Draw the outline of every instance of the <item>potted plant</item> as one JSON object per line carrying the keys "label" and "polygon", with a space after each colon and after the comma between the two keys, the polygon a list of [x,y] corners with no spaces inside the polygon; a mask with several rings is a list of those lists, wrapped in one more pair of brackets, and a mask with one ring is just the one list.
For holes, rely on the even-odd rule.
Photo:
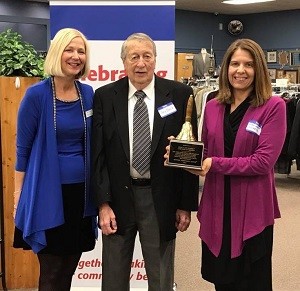
{"label": "potted plant", "polygon": [[32,45],[22,40],[22,36],[16,32],[13,32],[10,28],[0,34],[0,75],[7,76],[39,77],[43,77],[44,75],[43,71],[44,57],[36,51]]}

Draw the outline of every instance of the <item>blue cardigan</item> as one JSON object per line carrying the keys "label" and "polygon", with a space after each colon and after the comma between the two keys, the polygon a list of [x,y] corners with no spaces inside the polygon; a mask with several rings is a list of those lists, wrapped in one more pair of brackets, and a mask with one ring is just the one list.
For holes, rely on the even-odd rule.
{"label": "blue cardigan", "polygon": [[[22,231],[24,241],[29,244],[35,253],[47,246],[45,230],[56,227],[64,223],[64,217],[59,165],[57,147],[56,134],[54,126],[54,113],[53,96],[50,77],[28,88],[20,106],[18,114],[17,143],[17,158],[15,170],[25,172],[25,176],[16,214],[15,223],[16,227]],[[86,136],[85,157],[86,161],[85,178],[85,205],[84,216],[96,216],[97,212],[91,197],[90,188],[90,153],[91,121],[93,97],[93,90],[91,86],[76,81],[83,100],[83,107],[86,117]],[[95,236],[97,232],[96,218],[95,220]]]}

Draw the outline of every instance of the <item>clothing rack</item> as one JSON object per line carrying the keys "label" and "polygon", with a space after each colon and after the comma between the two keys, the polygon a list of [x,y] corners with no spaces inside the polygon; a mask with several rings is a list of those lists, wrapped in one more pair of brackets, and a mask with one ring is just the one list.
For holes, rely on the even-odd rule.
{"label": "clothing rack", "polygon": [[300,101],[300,86],[294,84],[288,87],[283,88],[280,92],[277,90],[275,95],[284,100],[286,104],[286,120],[287,126],[286,137],[280,154],[276,162],[274,169],[276,173],[290,175],[292,165],[296,162],[296,169],[300,171],[300,154],[298,146],[300,142],[299,138],[300,120],[299,111]]}
{"label": "clothing rack", "polygon": [[275,95],[280,95],[280,96],[284,93],[288,93],[289,96],[293,96],[298,95],[300,94],[300,84],[290,84],[286,86],[282,87],[278,86],[277,87],[275,83],[272,83],[272,89]]}
{"label": "clothing rack", "polygon": [[181,82],[188,85],[188,86],[199,87],[203,88],[204,87],[218,87],[218,83],[219,79],[218,78],[206,77],[207,78],[196,79],[191,77],[189,78],[181,78]]}
{"label": "clothing rack", "polygon": [[206,87],[218,87],[218,83],[219,79],[217,78],[205,77],[207,78],[198,79],[194,79],[192,83],[191,81],[191,85],[194,86],[203,88]]}

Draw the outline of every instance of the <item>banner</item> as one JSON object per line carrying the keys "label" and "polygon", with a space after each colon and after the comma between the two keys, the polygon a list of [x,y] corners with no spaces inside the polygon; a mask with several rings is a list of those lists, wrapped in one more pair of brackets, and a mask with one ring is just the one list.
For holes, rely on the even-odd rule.
{"label": "banner", "polygon": [[[51,40],[57,31],[63,28],[70,27],[78,29],[86,36],[90,43],[91,49],[91,69],[89,75],[82,81],[91,85],[94,89],[117,80],[126,76],[121,58],[120,59],[121,46],[125,39],[131,34],[137,32],[142,32],[148,34],[155,42],[157,47],[156,74],[161,77],[170,79],[174,79],[175,28],[175,1],[56,1],[50,1],[50,20]],[[101,261],[102,249],[101,234],[99,231],[99,239],[94,250],[83,254],[77,268],[72,284],[72,291],[79,290],[98,290],[101,283],[102,274]],[[132,264],[132,269],[130,279],[130,285],[133,290],[147,290],[147,278],[144,266],[144,262],[138,237],[137,237]]]}
{"label": "banner", "polygon": [[156,72],[158,76],[164,77],[170,79],[174,79],[175,29],[175,1],[50,1],[50,22],[51,40],[59,29],[67,27],[72,27],[81,31],[91,43],[91,73],[85,81],[95,89],[125,76],[125,74],[120,56],[121,46],[124,40],[131,34],[137,32],[142,32],[147,34],[155,41],[157,48],[157,53]]}

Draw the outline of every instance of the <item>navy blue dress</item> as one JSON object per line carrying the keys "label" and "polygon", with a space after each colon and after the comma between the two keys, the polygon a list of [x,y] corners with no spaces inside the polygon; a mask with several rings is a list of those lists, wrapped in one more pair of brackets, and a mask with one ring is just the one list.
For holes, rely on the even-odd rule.
{"label": "navy blue dress", "polygon": [[[65,102],[56,100],[56,127],[58,155],[59,159],[62,188],[63,206],[65,223],[57,227],[46,230],[46,234],[47,246],[39,252],[57,255],[65,255],[78,254],[83,252],[92,250],[95,245],[94,223],[92,216],[84,217],[85,193],[85,172],[84,149],[85,138],[84,137],[84,124],[80,100],[72,102]],[[26,250],[32,249],[23,239],[23,232],[15,227],[14,241],[12,245],[16,248],[22,248]]]}

